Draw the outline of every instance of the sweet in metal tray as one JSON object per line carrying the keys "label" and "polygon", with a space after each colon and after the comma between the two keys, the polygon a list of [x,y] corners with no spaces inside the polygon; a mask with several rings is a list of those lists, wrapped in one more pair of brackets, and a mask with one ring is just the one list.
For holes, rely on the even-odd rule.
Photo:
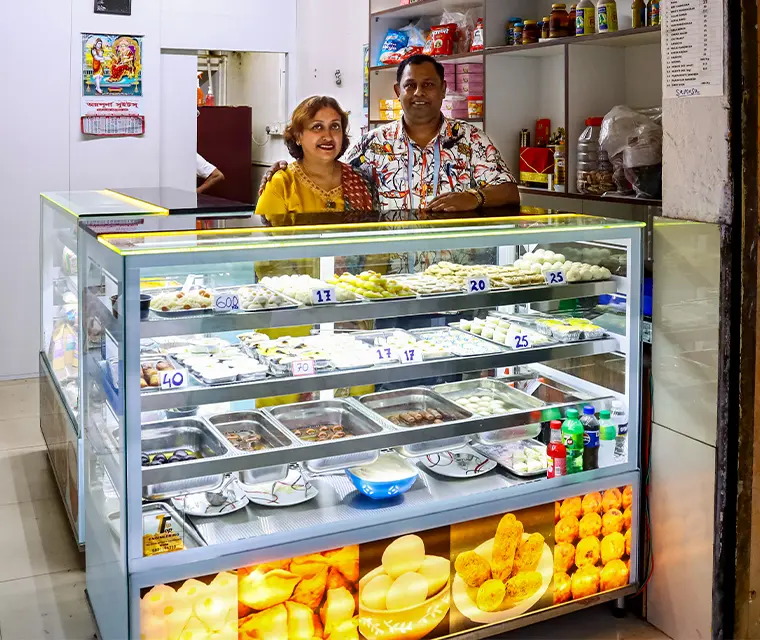
{"label": "sweet in metal tray", "polygon": [[154,294],[150,304],[150,310],[159,317],[174,318],[209,313],[214,313],[214,290],[201,288],[191,290],[186,292],[181,290],[165,290]]}
{"label": "sweet in metal tray", "polygon": [[225,287],[217,291],[217,297],[221,296],[234,295],[238,296],[238,310],[242,312],[252,312],[271,311],[295,308],[302,306],[298,301],[282,293],[276,291],[260,284],[252,284],[239,287]]}
{"label": "sweet in metal tray", "polygon": [[514,475],[524,478],[533,478],[546,475],[547,471],[548,461],[546,454],[546,446],[537,440],[527,439],[503,444],[485,445],[476,445],[477,450],[494,460]]}
{"label": "sweet in metal tray", "polygon": [[463,293],[463,287],[434,277],[420,274],[400,274],[388,278],[412,289],[419,297],[434,297],[450,295],[458,295]]}
{"label": "sweet in metal tray", "polygon": [[419,340],[428,340],[443,347],[447,347],[452,354],[458,356],[487,355],[505,352],[506,348],[491,341],[485,340],[477,336],[450,326],[451,327],[440,327],[412,330],[412,334]]}
{"label": "sweet in metal tray", "polygon": [[[376,414],[392,428],[399,429],[455,422],[471,418],[474,414],[426,387],[412,388],[368,394],[359,398],[359,403],[368,410]],[[402,448],[400,452],[409,457],[414,457],[461,448],[468,443],[468,436],[458,436],[408,445]]]}

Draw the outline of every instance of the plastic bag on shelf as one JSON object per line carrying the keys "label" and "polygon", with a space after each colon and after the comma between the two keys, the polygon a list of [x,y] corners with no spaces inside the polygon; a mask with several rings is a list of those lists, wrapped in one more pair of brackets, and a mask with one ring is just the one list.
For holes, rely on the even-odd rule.
{"label": "plastic bag on shelf", "polygon": [[456,24],[457,28],[454,43],[453,53],[465,53],[469,52],[472,44],[475,27],[479,16],[477,9],[470,9],[463,12],[459,11],[444,10],[441,20],[441,24]]}
{"label": "plastic bag on shelf", "polygon": [[620,194],[630,193],[632,189],[638,197],[660,198],[662,190],[662,129],[661,125],[662,111],[660,107],[638,110],[622,105],[617,105],[604,117],[600,134],[600,146],[608,154],[613,166],[613,179]]}
{"label": "plastic bag on shelf", "polygon": [[378,65],[386,65],[395,64],[394,60],[400,50],[404,49],[408,44],[408,35],[401,30],[389,29],[384,39],[378,58]]}

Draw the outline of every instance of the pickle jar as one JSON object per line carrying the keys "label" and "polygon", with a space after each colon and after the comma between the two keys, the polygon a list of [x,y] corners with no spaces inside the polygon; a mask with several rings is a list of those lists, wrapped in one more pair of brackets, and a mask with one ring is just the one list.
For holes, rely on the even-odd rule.
{"label": "pickle jar", "polygon": [[565,37],[568,32],[568,15],[565,3],[552,4],[552,9],[550,19],[550,39]]}
{"label": "pickle jar", "polygon": [[542,24],[542,32],[541,39],[550,39],[550,16],[544,16]]}
{"label": "pickle jar", "polygon": [[523,28],[522,39],[522,44],[534,44],[538,42],[540,36],[537,21],[533,20],[525,20]]}

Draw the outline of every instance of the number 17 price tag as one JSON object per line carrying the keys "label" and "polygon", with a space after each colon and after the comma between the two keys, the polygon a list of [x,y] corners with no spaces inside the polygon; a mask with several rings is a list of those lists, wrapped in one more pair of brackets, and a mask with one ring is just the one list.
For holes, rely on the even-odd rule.
{"label": "number 17 price tag", "polygon": [[401,363],[406,364],[421,363],[423,361],[422,352],[418,347],[414,346],[406,346],[403,350],[399,351],[398,355]]}
{"label": "number 17 price tag", "polygon": [[337,300],[335,287],[331,286],[324,287],[311,289],[312,304],[316,305],[327,304],[334,304]]}

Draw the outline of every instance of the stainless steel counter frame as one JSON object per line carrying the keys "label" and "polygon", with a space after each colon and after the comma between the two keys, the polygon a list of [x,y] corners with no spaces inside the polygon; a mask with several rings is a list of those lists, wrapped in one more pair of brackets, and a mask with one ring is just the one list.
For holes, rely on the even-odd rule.
{"label": "stainless steel counter frame", "polygon": [[[231,246],[189,251],[177,246],[164,251],[154,245],[132,255],[120,255],[93,237],[87,237],[84,259],[96,262],[119,280],[124,313],[117,324],[123,329],[123,339],[119,340],[119,370],[123,408],[117,408],[126,439],[120,443],[118,458],[126,495],[121,496],[122,509],[127,514],[121,521],[121,551],[118,563],[129,586],[129,621],[134,631],[139,623],[139,588],[240,567],[249,563],[299,555],[347,544],[354,544],[550,502],[557,499],[615,485],[633,484],[637,501],[640,487],[638,472],[641,350],[642,227],[607,225],[601,224],[570,229],[475,227],[415,230],[406,234],[378,232],[322,237],[317,231],[292,239],[263,238],[242,249]],[[142,557],[142,486],[147,482],[176,473],[169,467],[143,472],[140,461],[141,410],[189,403],[222,401],[242,397],[240,389],[256,394],[268,387],[269,381],[211,389],[201,388],[141,396],[138,375],[124,376],[139,365],[141,337],[215,331],[253,329],[268,319],[292,323],[297,315],[253,314],[200,317],[163,322],[139,322],[139,270],[148,268],[369,254],[394,252],[405,253],[437,249],[472,249],[542,243],[567,243],[579,241],[617,241],[628,250],[627,278],[630,286],[626,324],[626,394],[630,413],[629,463],[544,482],[532,482],[479,494],[476,501],[470,495],[443,501],[431,501],[399,512],[393,517],[363,515],[350,523],[331,523],[160,556]],[[600,341],[536,350],[532,353],[480,357],[480,366],[468,358],[415,365],[419,368],[384,367],[365,371],[316,376],[278,387],[278,394],[313,384],[311,390],[328,389],[343,380],[376,382],[386,375],[396,380],[454,371],[481,369],[592,352],[616,350],[617,340]],[[380,318],[391,309],[380,302],[314,310],[297,310],[301,323],[312,311],[322,322],[352,314],[352,309]],[[114,601],[103,594],[92,601],[105,639],[120,637],[103,628],[103,616],[112,616],[107,625],[113,629],[121,627],[123,618],[114,614]],[[423,429],[373,436],[372,447],[398,445],[432,437]],[[466,433],[495,428],[491,418],[469,423]],[[330,455],[334,443],[320,444],[319,456]],[[429,304],[444,309],[453,296]],[[306,447],[297,449],[304,459],[312,458]],[[493,306],[510,302],[486,303],[487,297],[476,305]],[[452,309],[475,308],[469,301]],[[550,297],[555,293],[539,287]],[[600,288],[607,292],[608,282]]]}

